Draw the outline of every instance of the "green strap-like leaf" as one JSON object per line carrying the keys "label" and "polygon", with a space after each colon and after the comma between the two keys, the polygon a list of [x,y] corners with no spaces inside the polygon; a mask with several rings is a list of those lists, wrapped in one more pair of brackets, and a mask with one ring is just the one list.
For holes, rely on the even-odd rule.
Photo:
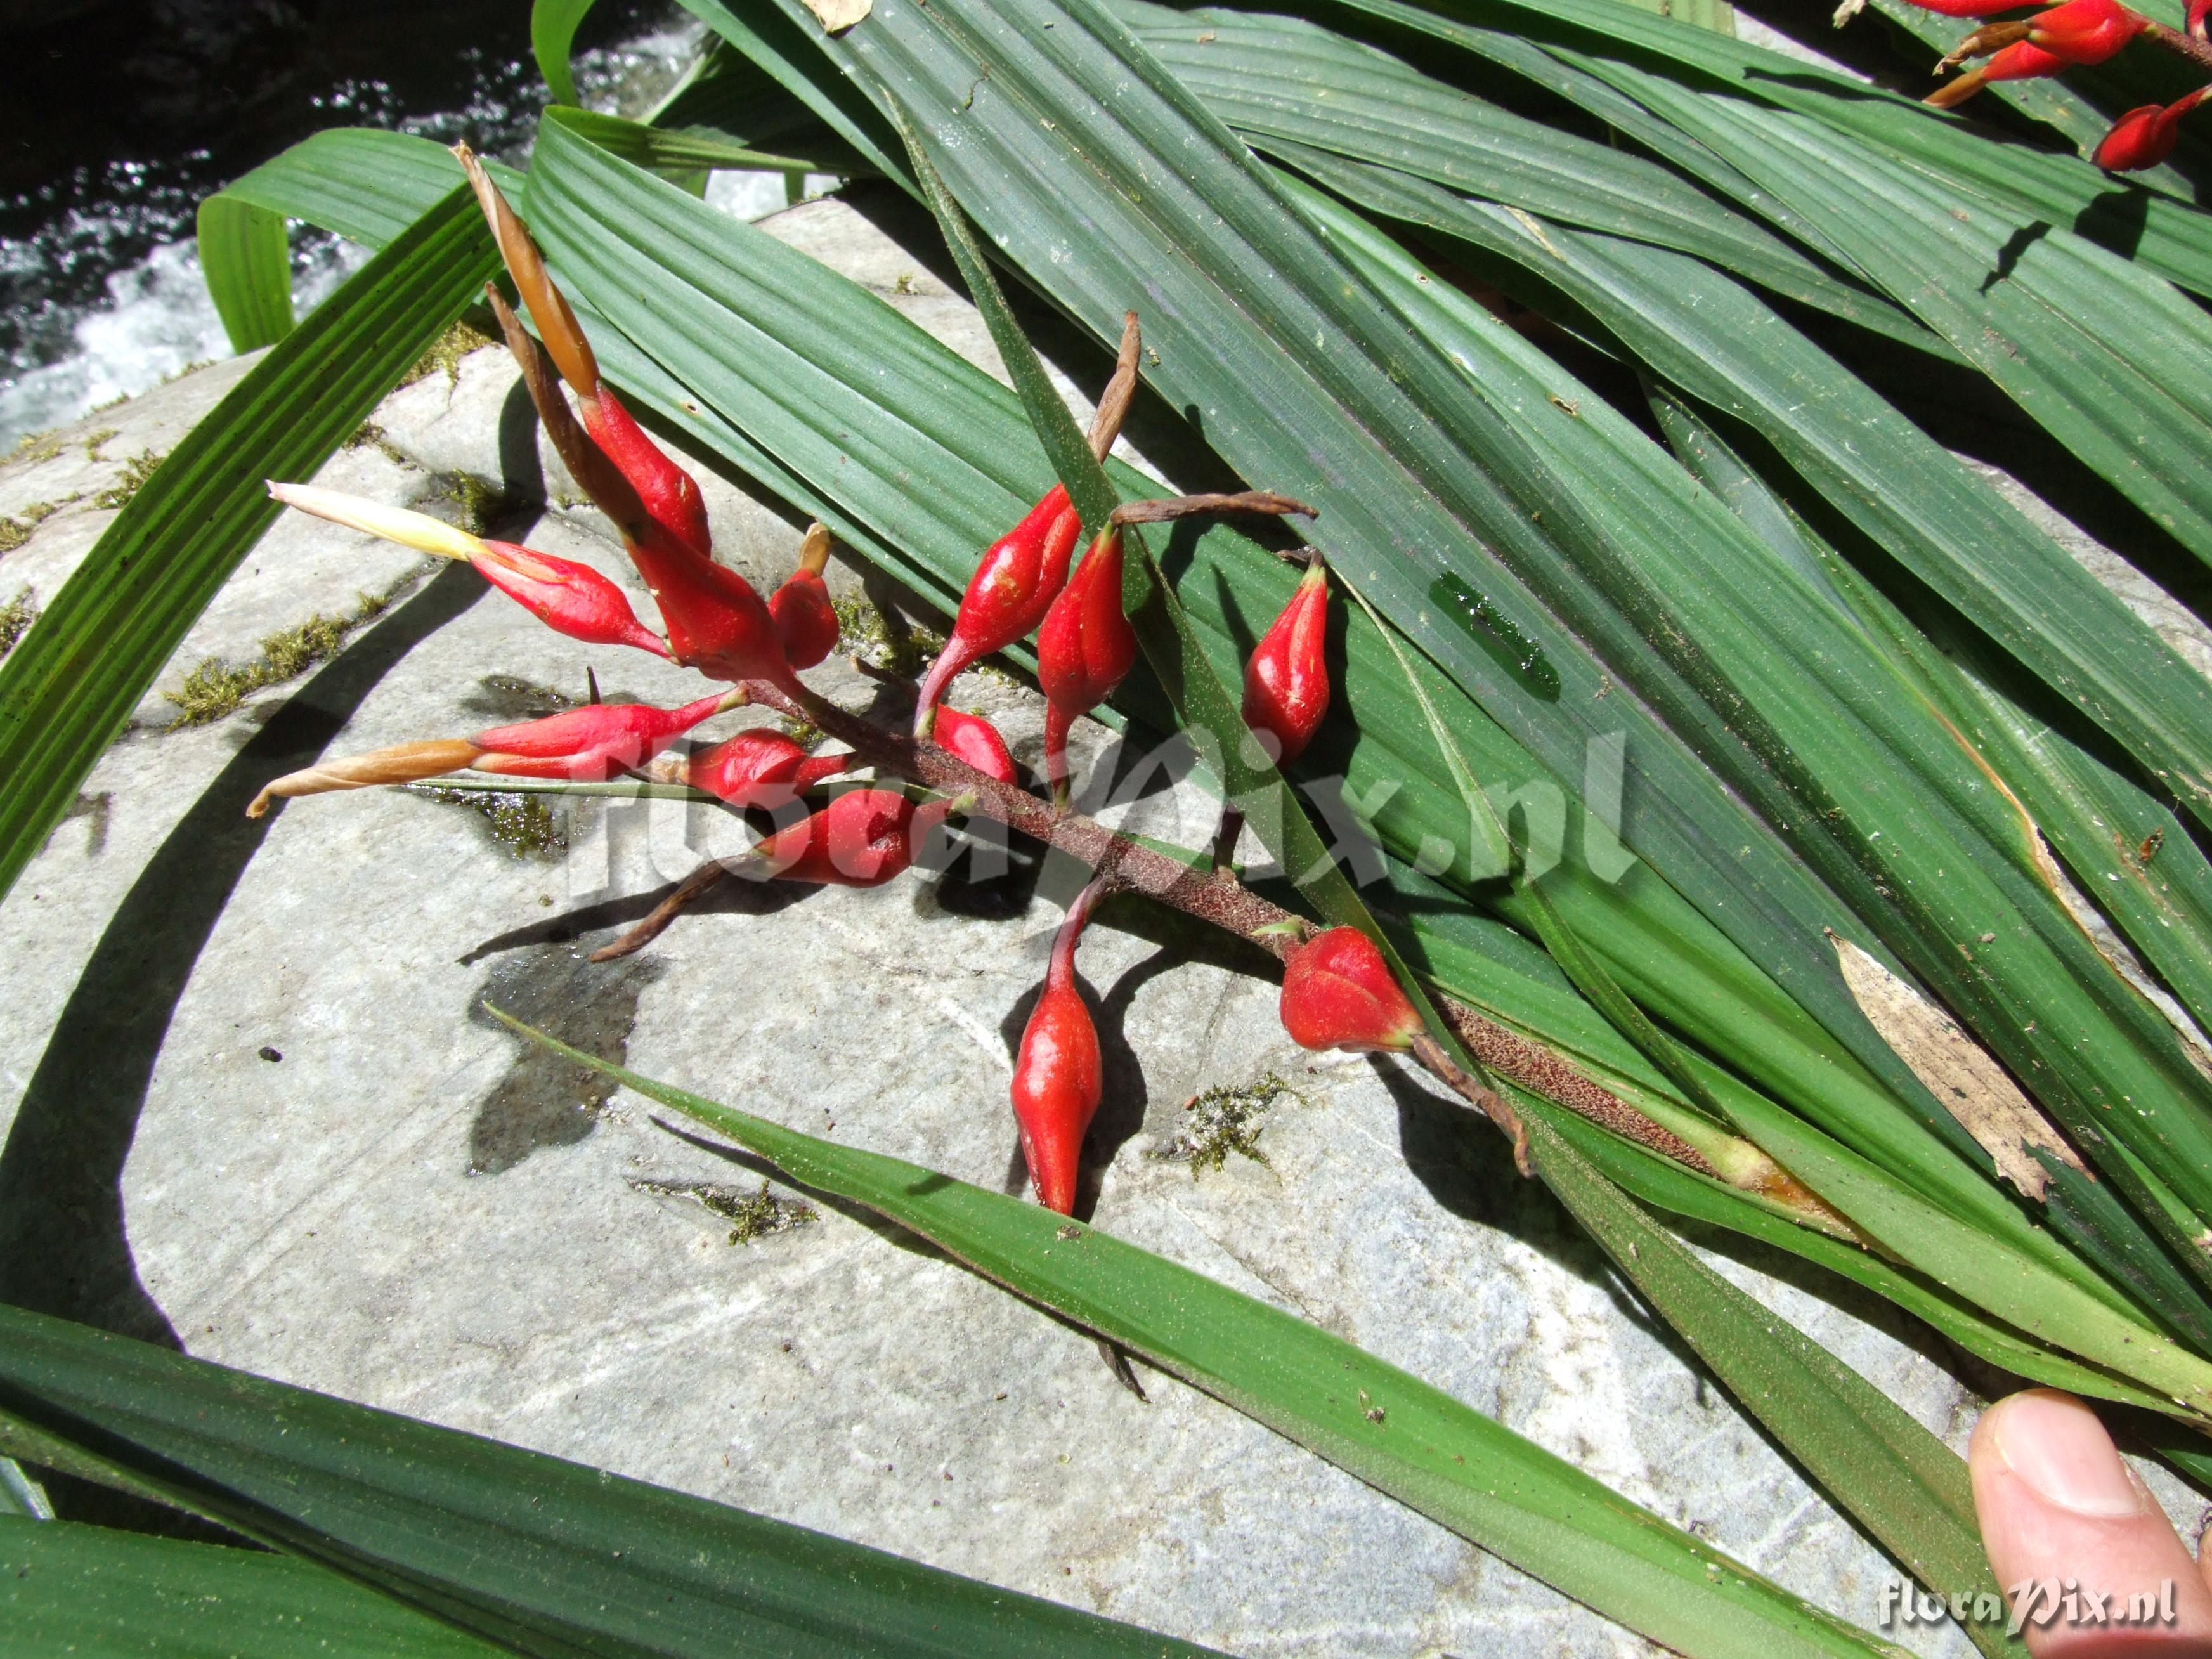
{"label": "green strap-like leaf", "polygon": [[276,342],[290,331],[295,324],[287,230],[283,216],[243,199],[218,193],[203,201],[198,211],[198,244],[204,276],[234,351],[242,354]]}
{"label": "green strap-like leaf", "polygon": [[328,1570],[279,1554],[174,1540],[85,1524],[0,1520],[0,1625],[10,1659],[88,1659],[88,1656],[137,1654],[222,1655],[226,1659],[293,1659],[307,1653],[332,1659],[492,1659],[504,1650],[370,1591]]}
{"label": "green strap-like leaf", "polygon": [[489,236],[465,186],[459,186],[356,275],[250,372],[151,474],[0,669],[0,878],[4,892],[59,819],[100,751],[122,726],[189,627],[277,514],[264,481],[309,478],[467,304],[497,265]]}
{"label": "green strap-like leaf", "polygon": [[1920,349],[1950,356],[1940,338],[1860,284],[1842,279],[1747,216],[1729,208],[1662,165],[1520,116],[1423,74],[1405,61],[1300,19],[1247,17],[1214,9],[1190,15],[1135,0],[1115,0],[1113,8],[1150,50],[1236,131],[1264,149],[1271,139],[1304,143],[1401,169],[1515,209],[1699,256],[1749,281]]}
{"label": "green strap-like leaf", "polygon": [[592,6],[593,0],[533,0],[531,11],[531,33],[533,55],[555,104],[574,106],[580,101],[569,60],[574,36]]}
{"label": "green strap-like leaf", "polygon": [[896,1159],[824,1141],[592,1058],[509,1020],[547,1046],[715,1129],[808,1186],[864,1205],[928,1239],[964,1264],[1222,1400],[1496,1554],[1622,1623],[1686,1655],[1777,1659],[1782,1655],[1893,1653],[1896,1650],[1806,1604],[1454,1399],[1312,1324],[1060,1214]]}
{"label": "green strap-like leaf", "polygon": [[[861,289],[833,281],[763,233],[726,223],[549,128],[530,188],[532,220],[574,292],[607,303],[677,385],[653,393],[654,405],[744,466],[758,469],[757,450],[732,433],[730,422],[775,447],[793,500],[830,499],[844,523],[881,526],[904,552],[893,567],[950,605],[979,546],[1048,483],[1012,397]],[[1693,913],[1679,906],[1631,925],[1634,907],[1661,902],[1664,890],[1639,878],[1611,887],[1565,880],[1559,892],[1578,929],[1647,996],[1834,1126],[1872,1156],[1935,1160],[1917,1174],[1942,1201],[2094,1292],[2100,1283],[1867,1084],[1852,1085],[1818,1039],[1762,1059],[1761,1041],[1782,1036],[1772,1003],[1759,1012],[1741,1000],[1751,984],[1719,971]],[[1364,793],[1382,780],[1400,788],[1377,824],[1411,859],[1436,829],[1465,831],[1466,812],[1438,780],[1419,720],[1380,640],[1357,617],[1347,629],[1346,703],[1359,718],[1354,777]],[[1290,575],[1226,529],[1198,538],[1196,562],[1180,584],[1194,617],[1205,607],[1207,659],[1234,672],[1236,630],[1249,637],[1286,597]],[[1479,744],[1497,729],[1479,720],[1461,728]],[[1401,802],[1435,802],[1401,815]]]}
{"label": "green strap-like leaf", "polygon": [[910,1656],[915,1659],[1003,1659],[1048,1651],[1106,1659],[1202,1659],[1206,1650],[745,1511],[496,1441],[357,1405],[21,1310],[0,1306],[0,1449],[196,1512],[482,1637],[527,1654],[634,1659],[726,1659],[731,1654]]}

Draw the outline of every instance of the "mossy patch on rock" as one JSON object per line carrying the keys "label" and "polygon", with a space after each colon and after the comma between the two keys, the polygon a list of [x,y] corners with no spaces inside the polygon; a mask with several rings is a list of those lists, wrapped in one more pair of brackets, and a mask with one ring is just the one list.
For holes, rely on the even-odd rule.
{"label": "mossy patch on rock", "polygon": [[458,383],[459,362],[477,349],[495,343],[492,337],[463,319],[451,325],[398,383],[400,387],[409,386],[441,370],[451,383]]}
{"label": "mossy patch on rock", "polygon": [[150,450],[142,450],[124,462],[122,473],[115,483],[94,498],[94,507],[108,509],[118,509],[127,505],[154,473],[164,457]]}
{"label": "mossy patch on rock", "polygon": [[[21,641],[40,613],[33,590],[27,585],[0,609],[0,659],[4,659]],[[0,520],[0,526],[9,521]]]}
{"label": "mossy patch on rock", "polygon": [[565,812],[556,813],[540,793],[423,784],[408,786],[410,792],[443,804],[467,808],[479,815],[494,841],[514,858],[552,861],[566,854],[569,845]]}
{"label": "mossy patch on rock", "polygon": [[634,1190],[653,1195],[690,1199],[732,1224],[727,1243],[750,1244],[763,1237],[817,1221],[817,1212],[801,1200],[775,1195],[763,1179],[757,1192],[746,1192],[731,1186],[702,1182],[671,1182],[635,1177],[628,1182]]}
{"label": "mossy patch on rock", "polygon": [[849,596],[832,599],[832,608],[840,625],[839,647],[862,657],[902,678],[914,678],[944,648],[946,635],[887,614],[862,598]]}
{"label": "mossy patch on rock", "polygon": [[252,693],[289,679],[335,654],[352,632],[385,612],[395,596],[362,594],[352,612],[334,618],[318,612],[297,626],[264,636],[260,659],[234,667],[215,657],[205,659],[188,674],[180,690],[164,694],[179,712],[169,729],[207,724],[234,713]]}
{"label": "mossy patch on rock", "polygon": [[63,508],[82,499],[81,494],[74,493],[64,497],[33,503],[19,510],[15,516],[0,516],[0,555],[13,552],[27,544],[40,525]]}
{"label": "mossy patch on rock", "polygon": [[1267,1166],[1268,1161],[1259,1143],[1261,1133],[1280,1098],[1300,1097],[1279,1076],[1272,1073],[1243,1085],[1217,1085],[1193,1097],[1182,1107],[1188,1119],[1169,1142],[1152,1155],[1164,1160],[1188,1162],[1194,1171],[1222,1169],[1232,1152]]}

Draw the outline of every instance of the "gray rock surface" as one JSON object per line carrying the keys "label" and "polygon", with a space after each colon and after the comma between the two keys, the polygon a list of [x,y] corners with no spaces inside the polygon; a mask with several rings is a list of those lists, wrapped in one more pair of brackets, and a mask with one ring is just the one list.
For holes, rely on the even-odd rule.
{"label": "gray rock surface", "polygon": [[[619,967],[581,958],[731,833],[727,821],[665,802],[578,802],[506,839],[476,806],[390,790],[292,802],[258,826],[240,814],[261,782],[319,754],[476,730],[580,694],[588,659],[609,693],[674,702],[697,683],[641,655],[591,652],[549,634],[474,577],[301,519],[273,532],[214,605],[0,913],[11,969],[0,981],[0,1296],[182,1345],[195,1354],[686,1489],[1247,1655],[1613,1655],[1644,1644],[1213,1401],[1156,1376],[1143,1405],[1115,1384],[1090,1343],[933,1255],[830,1210],[741,1244],[716,1209],[762,1190],[750,1167],[673,1131],[654,1108],[529,1052],[475,1010],[485,997],[643,1071],[781,1121],[994,1186],[1017,1173],[1006,1080],[1064,886],[1055,872],[910,875],[872,893],[737,885]],[[1497,1139],[1395,1064],[1307,1057],[1280,1035],[1273,983],[1116,929],[1109,914],[1082,949],[1109,1062],[1100,1224],[1322,1324],[1443,1387],[1826,1606],[1870,1622],[1892,1568],[1650,1322],[1543,1192],[1516,1179]],[[549,457],[514,445],[513,373],[486,350],[397,392],[321,483],[447,512],[543,474],[554,508],[495,508],[500,533],[629,574]],[[0,516],[76,494],[0,562],[0,593],[53,591],[102,526],[123,457],[165,448],[240,370],[227,364],[149,395],[0,469]],[[1978,1404],[1922,1335],[1874,1303],[1822,1301],[1753,1256],[1720,1267],[1828,1344],[1959,1447]],[[832,200],[780,215],[769,227],[988,362],[975,316],[867,218]],[[332,660],[212,723],[172,731],[170,693],[204,658],[250,661],[268,633],[352,606],[361,592],[395,597]],[[1282,1080],[1251,1156],[1202,1170],[1180,1157],[1194,1094]],[[720,546],[757,579],[779,579],[798,538],[781,511],[710,480]],[[1038,701],[1000,677],[970,676],[956,696],[997,714],[1025,760],[1040,750]],[[1148,829],[1198,840],[1203,806],[1171,794],[1143,804]],[[869,683],[843,669],[816,676],[824,690],[857,702]],[[1925,1651],[1965,1652],[1956,1632],[1905,1631]]]}

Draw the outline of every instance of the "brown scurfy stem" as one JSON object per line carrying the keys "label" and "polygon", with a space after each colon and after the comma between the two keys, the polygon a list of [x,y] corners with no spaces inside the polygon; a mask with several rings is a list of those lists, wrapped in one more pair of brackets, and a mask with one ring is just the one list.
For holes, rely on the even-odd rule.
{"label": "brown scurfy stem", "polygon": [[1486,1115],[1511,1142],[1516,1169],[1523,1178],[1532,1178],[1534,1171],[1529,1160],[1526,1127],[1519,1117],[1496,1091],[1486,1086],[1459,1067],[1434,1037],[1425,1031],[1415,1036],[1409,1049],[1413,1056],[1434,1075]]}
{"label": "brown scurfy stem", "polygon": [[2160,46],[2185,58],[2209,73],[2212,73],[2212,43],[2154,21],[2148,21],[2143,33]]}
{"label": "brown scurfy stem", "polygon": [[1319,509],[1285,495],[1267,490],[1226,493],[1210,493],[1123,502],[1114,508],[1110,519],[1115,526],[1167,522],[1188,517],[1224,513],[1246,513],[1269,516],[1297,515],[1317,519]]}
{"label": "brown scurfy stem", "polygon": [[[945,793],[972,795],[975,811],[1073,857],[1128,888],[1233,933],[1283,958],[1311,935],[1311,924],[1250,891],[1229,870],[1195,868],[1122,837],[1079,813],[1058,814],[1041,798],[982,775],[935,744],[884,730],[806,690],[795,700],[774,685],[757,681],[745,685],[750,701],[808,720],[877,767]],[[1438,996],[1437,1004],[1479,1065],[1696,1171],[1716,1176],[1715,1166],[1689,1146],[1541,1046],[1450,997]],[[683,908],[714,886],[730,866],[716,859],[704,863],[636,928],[592,957],[599,961],[629,954],[659,935]],[[1513,1136],[1518,1123],[1507,1103],[1454,1065],[1432,1038],[1415,1046],[1414,1058]],[[1516,1158],[1526,1139],[1516,1134]]]}

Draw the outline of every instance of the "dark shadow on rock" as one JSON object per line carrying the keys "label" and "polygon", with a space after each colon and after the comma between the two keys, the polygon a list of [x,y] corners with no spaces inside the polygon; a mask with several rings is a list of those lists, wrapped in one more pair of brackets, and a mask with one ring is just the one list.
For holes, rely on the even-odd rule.
{"label": "dark shadow on rock", "polygon": [[[670,881],[658,887],[599,901],[489,937],[457,960],[466,966],[506,952],[550,945],[565,945],[592,933],[605,932],[610,939],[593,942],[595,945],[610,942],[616,929],[643,919],[680,884]],[[819,889],[799,884],[738,878],[724,879],[686,908],[672,926],[678,929],[705,917],[725,915],[769,915],[809,897]]]}
{"label": "dark shadow on rock", "polygon": [[[641,991],[661,975],[664,965],[648,952],[605,964],[592,964],[580,949],[547,945],[498,961],[471,1004],[468,1016],[473,1024],[504,1030],[485,1010],[488,1004],[598,1059],[622,1065]],[[506,1074],[480,1101],[471,1127],[468,1174],[499,1175],[544,1147],[575,1144],[590,1134],[617,1082],[525,1038]]]}
{"label": "dark shadow on rock", "polygon": [[969,823],[962,840],[946,844],[941,830],[933,833],[915,867],[938,872],[936,879],[919,884],[914,898],[915,913],[924,918],[943,914],[975,920],[1004,921],[1024,916],[1030,909],[1046,860],[1026,842],[1018,842],[1002,823],[980,817]]}
{"label": "dark shadow on rock", "polygon": [[526,386],[519,377],[502,403],[499,416],[497,437],[501,490],[505,502],[541,508],[547,500],[546,481],[537,440],[538,421]]}
{"label": "dark shadow on rock", "polygon": [[0,1152],[0,1301],[178,1348],[177,1332],[142,1285],[130,1252],[119,1184],[157,1058],[179,1000],[223,908],[276,817],[248,820],[244,809],[268,780],[314,762],[381,678],[420,641],[467,608],[484,590],[473,571],[450,566],[391,614],[360,635],[288,700],[222,769],[154,853],[99,939],[56,1023]]}
{"label": "dark shadow on rock", "polygon": [[1408,1170],[1444,1210],[1462,1218],[1513,1236],[1583,1279],[1620,1295],[1613,1270],[1600,1248],[1584,1237],[1541,1182],[1521,1178],[1514,1165],[1510,1145],[1487,1119],[1407,1064],[1377,1054],[1370,1064],[1397,1107],[1401,1151]]}

